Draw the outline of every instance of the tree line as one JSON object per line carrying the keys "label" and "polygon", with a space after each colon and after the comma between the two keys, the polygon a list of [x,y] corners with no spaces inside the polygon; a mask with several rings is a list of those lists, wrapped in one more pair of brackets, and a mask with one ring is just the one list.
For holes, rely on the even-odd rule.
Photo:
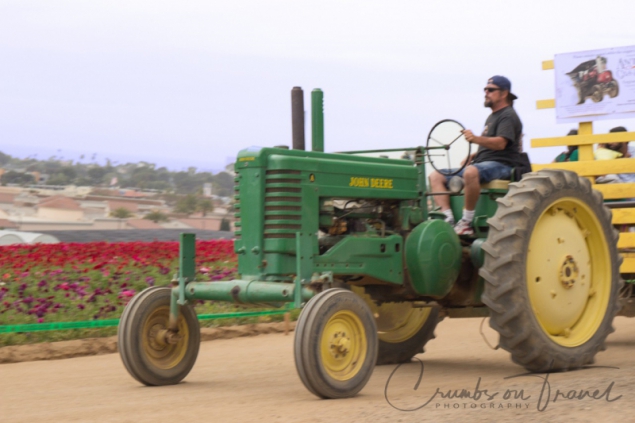
{"label": "tree line", "polygon": [[[34,158],[20,159],[0,152],[0,166],[4,171],[0,180],[3,185],[14,184],[25,186],[35,184],[58,185],[73,185],[80,186],[132,188],[143,190],[155,190],[162,193],[172,193],[176,195],[192,194],[197,196],[201,194],[205,183],[212,183],[212,194],[227,197],[233,194],[233,176],[225,171],[214,174],[210,172],[200,172],[194,167],[190,167],[185,171],[171,171],[165,167],[158,167],[154,164],[146,162],[119,164],[107,160],[106,164],[74,162],[73,160],[65,160],[54,156],[46,160],[38,160]],[[35,172],[45,179],[41,181],[36,181]],[[191,210],[191,205],[183,207]]]}

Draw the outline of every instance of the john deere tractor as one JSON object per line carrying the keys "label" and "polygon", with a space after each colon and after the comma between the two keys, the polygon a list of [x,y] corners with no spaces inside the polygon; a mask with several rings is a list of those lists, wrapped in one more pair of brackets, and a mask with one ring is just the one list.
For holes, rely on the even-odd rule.
{"label": "john deere tractor", "polygon": [[[199,325],[191,304],[197,300],[229,301],[238,304],[288,304],[302,309],[295,331],[294,355],[297,372],[308,390],[322,399],[352,397],[366,385],[376,364],[402,363],[423,351],[441,317],[490,316],[490,324],[500,335],[500,346],[511,353],[512,360],[535,373],[579,368],[592,362],[610,332],[617,311],[620,282],[616,232],[611,225],[611,214],[588,180],[570,171],[546,170],[526,174],[519,182],[495,181],[483,187],[475,210],[475,236],[458,236],[430,200],[436,195],[449,195],[456,218],[464,205],[462,192],[433,193],[427,188],[426,169],[450,158],[452,147],[469,144],[450,134],[451,130],[432,132],[425,146],[345,153],[323,153],[322,92],[313,91],[313,150],[304,151],[301,137],[294,139],[294,149],[253,147],[240,151],[236,163],[236,240],[239,280],[194,282],[194,237],[182,236],[180,274],[171,287],[151,287],[134,297],[123,312],[119,328],[120,353],[126,368],[139,382],[148,385],[176,384],[186,376],[194,364],[199,349]],[[302,109],[293,120],[301,121]]]}

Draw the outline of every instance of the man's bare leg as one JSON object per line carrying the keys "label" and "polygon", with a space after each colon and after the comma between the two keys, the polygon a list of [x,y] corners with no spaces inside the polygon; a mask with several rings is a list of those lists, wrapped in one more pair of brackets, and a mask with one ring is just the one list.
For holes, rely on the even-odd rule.
{"label": "man's bare leg", "polygon": [[468,211],[474,211],[477,202],[480,194],[480,188],[479,173],[477,168],[473,166],[468,166],[465,170],[463,175],[464,183],[464,209]]}
{"label": "man's bare leg", "polygon": [[468,166],[463,173],[464,185],[464,207],[461,219],[454,227],[455,232],[459,235],[473,235],[474,233],[472,222],[474,218],[475,211],[474,210],[480,194],[480,188],[479,173],[477,168],[473,166]]}
{"label": "man's bare leg", "polygon": [[[443,192],[447,191],[446,182],[445,176],[434,170],[429,177],[431,188],[433,192]],[[449,195],[435,195],[433,197],[436,204],[440,207],[442,211],[450,210],[450,204]]]}

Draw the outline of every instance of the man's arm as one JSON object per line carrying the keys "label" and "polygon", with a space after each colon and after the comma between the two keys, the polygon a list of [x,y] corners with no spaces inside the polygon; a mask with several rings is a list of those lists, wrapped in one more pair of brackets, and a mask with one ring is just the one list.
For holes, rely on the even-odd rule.
{"label": "man's arm", "polygon": [[493,150],[501,150],[505,149],[508,141],[506,138],[499,136],[494,137],[478,136],[474,135],[471,130],[464,130],[463,133],[467,141],[484,147]]}
{"label": "man's arm", "polygon": [[477,154],[477,152],[470,154],[468,158],[463,160],[461,163],[461,167],[462,166],[467,162],[467,164],[470,164],[474,159]]}

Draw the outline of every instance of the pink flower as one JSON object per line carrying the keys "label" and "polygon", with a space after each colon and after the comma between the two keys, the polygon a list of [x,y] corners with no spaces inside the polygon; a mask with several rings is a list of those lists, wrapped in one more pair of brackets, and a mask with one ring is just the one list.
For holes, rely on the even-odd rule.
{"label": "pink flower", "polygon": [[205,274],[210,272],[210,269],[207,267],[201,267],[200,270],[200,272]]}
{"label": "pink flower", "polygon": [[136,291],[129,289],[121,291],[118,295],[118,298],[130,298],[134,296]]}
{"label": "pink flower", "polygon": [[44,321],[45,320],[41,317],[37,319],[38,323],[43,323]]}

